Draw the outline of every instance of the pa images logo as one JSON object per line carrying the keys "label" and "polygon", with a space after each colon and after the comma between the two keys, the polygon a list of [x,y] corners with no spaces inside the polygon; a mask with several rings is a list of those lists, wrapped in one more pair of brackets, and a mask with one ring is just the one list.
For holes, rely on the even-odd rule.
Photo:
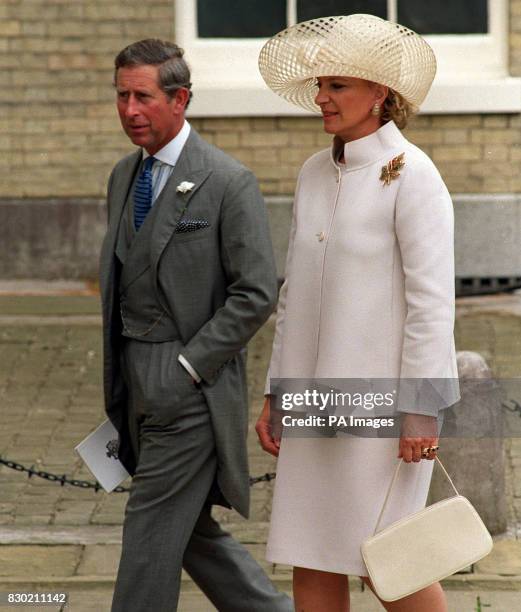
{"label": "pa images logo", "polygon": [[114,439],[109,441],[106,445],[107,453],[106,451],[106,456],[113,459],[118,460],[119,441],[118,439]]}

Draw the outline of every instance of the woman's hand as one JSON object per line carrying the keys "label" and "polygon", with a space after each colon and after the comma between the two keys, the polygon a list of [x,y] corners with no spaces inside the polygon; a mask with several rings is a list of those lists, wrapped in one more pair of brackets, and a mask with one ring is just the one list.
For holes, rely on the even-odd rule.
{"label": "woman's hand", "polygon": [[436,451],[431,451],[426,455],[422,455],[422,450],[434,446],[438,446],[438,431],[437,418],[435,417],[416,414],[404,414],[402,418],[401,435],[399,443],[399,449],[398,458],[402,458],[406,463],[415,462],[419,462],[422,458],[432,460],[436,457]]}
{"label": "woman's hand", "polygon": [[261,446],[263,450],[275,456],[278,456],[280,444],[280,434],[278,437],[275,432],[272,432],[272,425],[270,419],[270,396],[266,396],[265,399],[263,408],[255,427],[259,440]]}

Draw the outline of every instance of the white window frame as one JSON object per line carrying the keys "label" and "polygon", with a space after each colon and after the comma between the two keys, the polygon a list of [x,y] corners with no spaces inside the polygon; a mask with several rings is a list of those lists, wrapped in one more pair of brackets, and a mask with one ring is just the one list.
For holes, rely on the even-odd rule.
{"label": "white window frame", "polygon": [[[194,84],[194,97],[188,113],[193,117],[246,116],[294,116],[311,114],[288,103],[267,89],[257,69],[257,57],[266,39],[198,38],[196,16],[197,0],[175,0],[175,40],[186,50],[186,58],[192,70],[192,80]],[[432,88],[422,107],[422,113],[521,113],[521,78],[510,77],[508,73],[508,24],[509,0],[488,0],[489,22],[489,34],[461,35],[431,35],[425,37],[436,53],[438,64],[438,72]],[[288,22],[295,21],[296,0],[288,0]],[[390,19],[396,19],[396,0],[387,0]]]}

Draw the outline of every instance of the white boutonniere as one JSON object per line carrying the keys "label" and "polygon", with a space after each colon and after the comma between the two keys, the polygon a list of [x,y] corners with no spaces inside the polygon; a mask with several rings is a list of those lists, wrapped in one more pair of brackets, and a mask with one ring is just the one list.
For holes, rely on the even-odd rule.
{"label": "white boutonniere", "polygon": [[183,181],[177,186],[176,191],[182,193],[186,193],[191,191],[195,185],[194,183],[186,181]]}

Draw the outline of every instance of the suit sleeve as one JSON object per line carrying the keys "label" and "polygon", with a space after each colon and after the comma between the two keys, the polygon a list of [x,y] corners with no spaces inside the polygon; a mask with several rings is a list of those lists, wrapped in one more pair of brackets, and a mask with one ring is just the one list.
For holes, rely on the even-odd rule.
{"label": "suit sleeve", "polygon": [[404,331],[400,379],[408,379],[400,384],[399,411],[436,416],[439,409],[447,407],[459,398],[453,333],[455,313],[453,205],[449,194],[438,172],[432,164],[418,160],[406,175],[398,193],[396,207],[395,228],[400,250],[405,281],[405,295],[407,310]]}
{"label": "suit sleeve", "polygon": [[182,354],[200,376],[211,385],[229,360],[245,345],[273,311],[277,293],[276,272],[266,209],[255,178],[249,170],[241,169],[232,178],[227,185],[221,207],[220,226],[220,255],[227,282],[227,298],[223,306],[217,310],[212,318],[202,326],[183,349]]}

